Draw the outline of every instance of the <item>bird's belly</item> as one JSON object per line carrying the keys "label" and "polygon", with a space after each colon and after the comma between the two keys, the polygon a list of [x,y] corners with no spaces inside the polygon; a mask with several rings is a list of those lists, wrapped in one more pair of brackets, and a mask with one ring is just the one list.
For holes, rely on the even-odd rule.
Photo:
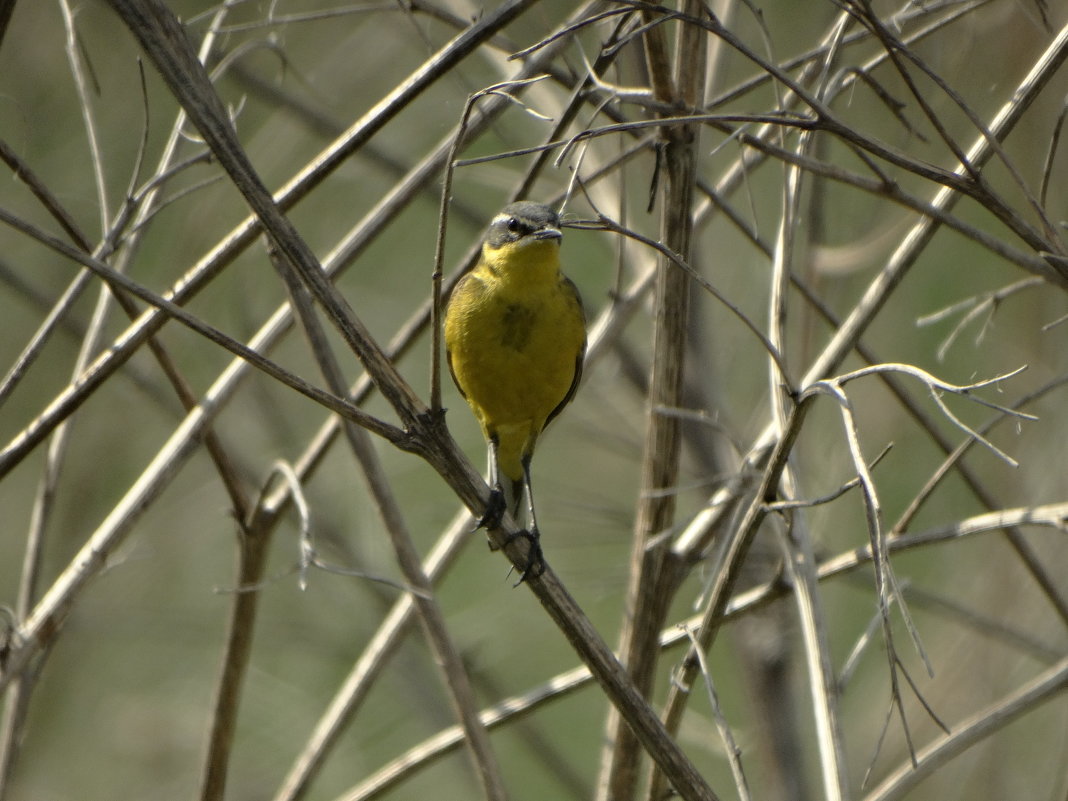
{"label": "bird's belly", "polygon": [[453,368],[465,393],[481,418],[497,425],[533,423],[535,430],[539,430],[545,419],[563,399],[571,386],[583,333],[574,331],[575,325],[553,310],[552,304],[491,303],[473,313],[462,339],[453,345]]}

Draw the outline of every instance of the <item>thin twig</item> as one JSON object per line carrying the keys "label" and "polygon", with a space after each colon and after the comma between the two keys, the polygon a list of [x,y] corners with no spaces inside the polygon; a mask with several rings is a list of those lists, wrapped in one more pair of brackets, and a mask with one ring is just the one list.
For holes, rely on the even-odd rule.
{"label": "thin twig", "polygon": [[[283,186],[276,195],[277,206],[283,210],[290,208],[318,186],[413,99],[530,3],[512,2],[487,15],[449,42],[418,68]],[[11,458],[20,459],[56,425],[77,409],[94,390],[124,364],[141,345],[167,321],[167,315],[161,312],[150,312],[142,317],[93,363],[78,383],[63,390],[36,419],[12,448]],[[214,249],[176,283],[173,291],[166,296],[178,306],[188,302],[247,248],[261,232],[258,218],[254,215],[245,219],[226,235]]]}
{"label": "thin twig", "polygon": [[441,318],[443,267],[448,214],[451,198],[456,155],[466,140],[469,120],[476,103],[485,96],[497,97],[514,102],[519,102],[510,94],[510,90],[542,80],[545,76],[537,76],[498,83],[471,94],[466,102],[446,159],[439,208],[438,224],[432,275],[432,293],[430,322],[432,339],[430,381],[430,409],[437,414],[441,409],[441,349],[442,333]]}
{"label": "thin twig", "polygon": [[[343,795],[345,801],[367,801],[394,787],[463,745],[463,731],[455,724],[418,744],[362,781]],[[1027,522],[1056,527],[1068,514],[1068,504],[1056,504],[1048,507],[1009,510],[964,521],[958,526],[939,528],[891,541],[889,547],[894,552],[934,545],[959,537],[974,536],[995,530],[1001,526]],[[594,680],[586,667],[577,667],[553,677],[536,688],[503,700],[481,713],[483,724],[492,729],[534,712],[547,703],[564,699]],[[763,608],[791,592],[791,588],[779,580],[759,585],[734,597],[725,612],[724,622],[732,621]],[[870,549],[860,548],[851,550],[825,560],[816,569],[820,582],[847,575],[870,563]],[[692,642],[692,628],[700,624],[700,615],[665,628],[660,637],[660,647],[666,649]],[[410,608],[411,598],[402,598],[368,648],[370,652],[381,653],[378,647],[384,635],[396,636],[395,623],[398,609]],[[439,553],[435,552],[429,558],[424,568],[431,574],[437,573]],[[453,529],[461,533],[466,532],[467,520],[465,516],[453,521]],[[1041,655],[1054,657],[1050,662],[1056,662],[1062,653],[1054,648],[1044,648]],[[366,668],[351,675],[367,679]],[[881,623],[877,613],[872,623],[876,630]],[[292,793],[274,799],[291,798]]]}
{"label": "thin twig", "polygon": [[713,682],[709,666],[702,650],[698,647],[691,630],[683,627],[689,641],[694,647],[700,661],[700,668],[716,727],[722,741],[740,801],[749,801],[751,797],[741,758],[742,751],[733,735],[731,728],[722,710]]}
{"label": "thin twig", "polygon": [[800,623],[821,768],[824,798],[841,800],[850,798],[845,744],[840,716],[838,687],[833,668],[827,620],[818,589],[817,569],[810,534],[800,519],[787,523],[786,530],[778,534],[785,556],[784,562],[795,602]]}
{"label": "thin twig", "polygon": [[[680,420],[654,412],[658,406],[682,406],[690,292],[689,272],[675,269],[677,262],[689,260],[691,252],[699,128],[688,125],[661,129],[664,187],[658,199],[661,206],[659,243],[663,246],[657,269],[651,363],[640,484],[635,514],[625,612],[620,634],[620,656],[640,692],[651,697],[658,655],[655,643],[682,575],[672,567],[670,541],[660,535],[673,524],[676,495],[657,491],[676,484],[681,454]],[[704,101],[708,40],[696,26],[681,26],[675,52],[669,55],[664,26],[649,26],[642,33],[642,44],[654,99],[673,106],[696,107]],[[607,737],[596,792],[599,801],[624,801],[636,797],[640,750],[638,740],[617,710],[610,710],[606,726]],[[688,0],[682,5],[691,13],[700,13],[698,2]],[[643,9],[644,24],[654,19]]]}
{"label": "thin twig", "polygon": [[998,701],[980,710],[953,726],[953,732],[932,743],[918,752],[914,763],[904,764],[894,771],[865,797],[863,801],[895,801],[902,798],[921,781],[971,746],[987,738],[1022,715],[1034,710],[1050,698],[1063,691],[1068,684],[1068,659],[1064,659]]}
{"label": "thin twig", "polygon": [[[766,334],[736,305],[695,269],[679,254],[662,242],[625,227],[600,213],[597,220],[592,222],[574,221],[568,223],[569,227],[582,228],[590,230],[606,230],[637,241],[655,250],[665,257],[730,311],[758,340],[769,356],[785,375],[786,366],[781,355]],[[792,392],[792,386],[787,388]]]}
{"label": "thin twig", "polygon": [[[484,727],[478,717],[474,694],[458,651],[447,630],[443,613],[433,594],[430,580],[423,570],[399,505],[366,431],[350,423],[344,423],[342,427],[351,449],[361,468],[370,493],[394,548],[398,564],[407,581],[416,589],[415,606],[437,663],[440,667],[454,707],[460,719],[476,773],[487,801],[506,801],[507,796],[497,760]],[[285,283],[302,328],[328,387],[337,395],[345,394],[345,386],[339,365],[323,329],[316,318],[310,295],[294,270],[272,250],[271,260]]]}

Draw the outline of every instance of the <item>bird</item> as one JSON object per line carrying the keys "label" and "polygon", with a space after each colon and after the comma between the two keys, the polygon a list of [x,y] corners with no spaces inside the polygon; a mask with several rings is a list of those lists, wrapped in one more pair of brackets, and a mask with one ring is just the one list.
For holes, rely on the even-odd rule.
{"label": "bird", "polygon": [[490,500],[478,526],[496,528],[506,508],[517,521],[522,500],[526,498],[529,523],[518,535],[530,540],[529,561],[519,581],[544,567],[535,512],[530,469],[534,449],[543,430],[573,399],[581,379],[586,346],[586,322],[581,297],[574,283],[561,272],[560,252],[562,237],[559,214],[550,206],[532,201],[518,201],[505,206],[490,222],[482,243],[481,256],[476,266],[459,280],[452,291],[444,315],[444,337],[448,367],[455,384],[477,418],[488,446]]}

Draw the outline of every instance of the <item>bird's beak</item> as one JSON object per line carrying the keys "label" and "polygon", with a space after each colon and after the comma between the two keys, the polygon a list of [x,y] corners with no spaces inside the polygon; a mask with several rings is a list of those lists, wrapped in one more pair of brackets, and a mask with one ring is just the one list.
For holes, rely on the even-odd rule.
{"label": "bird's beak", "polygon": [[562,239],[562,232],[557,228],[547,228],[536,231],[533,235],[535,239],[543,240],[544,239]]}

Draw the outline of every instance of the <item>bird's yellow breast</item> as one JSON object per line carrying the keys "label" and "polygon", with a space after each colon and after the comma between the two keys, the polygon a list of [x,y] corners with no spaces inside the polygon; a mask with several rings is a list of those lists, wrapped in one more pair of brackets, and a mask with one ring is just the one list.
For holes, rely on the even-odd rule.
{"label": "bird's yellow breast", "polygon": [[573,285],[559,270],[558,241],[534,241],[519,247],[485,248],[480,264],[456,286],[446,313],[445,336],[450,369],[488,437],[498,437],[502,471],[514,478],[521,474],[520,460],[532,451],[534,443],[550,415],[566,399],[576,379],[585,343],[585,324],[580,301]]}

